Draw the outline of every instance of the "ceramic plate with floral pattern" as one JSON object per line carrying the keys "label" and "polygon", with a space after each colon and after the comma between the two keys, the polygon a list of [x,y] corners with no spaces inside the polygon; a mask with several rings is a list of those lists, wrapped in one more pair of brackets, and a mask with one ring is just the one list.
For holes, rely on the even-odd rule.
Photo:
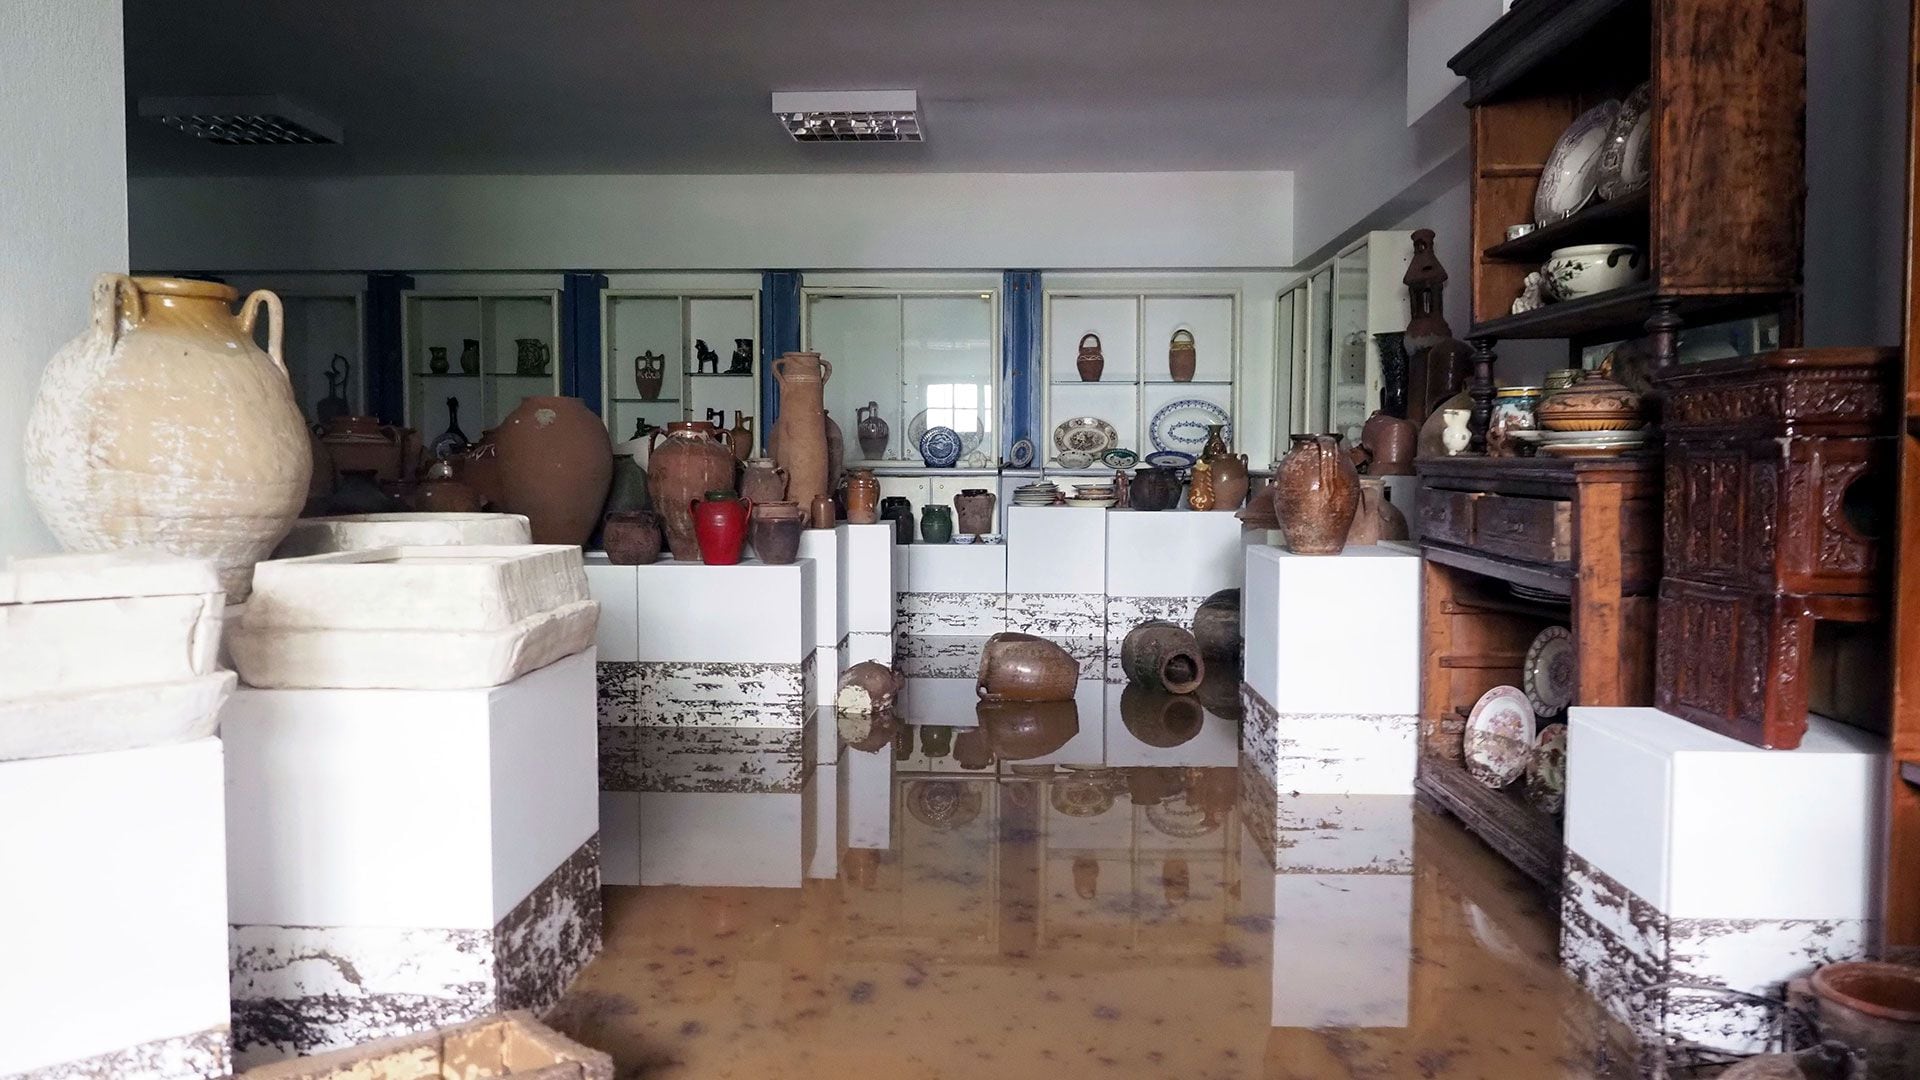
{"label": "ceramic plate with floral pattern", "polygon": [[1550,626],[1540,632],[1531,643],[1523,663],[1523,687],[1530,704],[1537,715],[1543,717],[1555,716],[1570,704],[1575,692],[1577,673],[1577,659],[1571,634],[1565,626]]}
{"label": "ceramic plate with floral pattern", "polygon": [[1102,419],[1090,416],[1082,416],[1067,420],[1058,425],[1052,436],[1056,448],[1061,454],[1071,453],[1086,456],[1089,461],[1117,445],[1117,433],[1113,425]]}
{"label": "ceramic plate with floral pattern", "polygon": [[1032,440],[1026,438],[1022,438],[1013,443],[1010,452],[1010,464],[1016,468],[1028,468],[1033,464],[1035,456],[1035,449]]}
{"label": "ceramic plate with floral pattern", "polygon": [[1232,429],[1230,418],[1226,410],[1214,402],[1202,399],[1184,399],[1168,403],[1153,415],[1149,430],[1151,443],[1157,451],[1173,450],[1196,455],[1205,445],[1208,426],[1217,425],[1224,427],[1223,436],[1231,445]]}
{"label": "ceramic plate with floral pattern", "polygon": [[1607,100],[1580,115],[1562,134],[1551,152],[1536,189],[1534,211],[1536,224],[1544,225],[1564,219],[1581,209],[1594,197],[1599,181],[1600,162],[1611,127],[1622,105],[1618,100]]}
{"label": "ceramic plate with floral pattern", "polygon": [[1468,718],[1463,745],[1467,771],[1477,781],[1490,788],[1502,788],[1523,776],[1531,758],[1536,736],[1536,715],[1525,693],[1516,687],[1503,685],[1492,688],[1477,701]]}
{"label": "ceramic plate with floral pattern", "polygon": [[1617,199],[1645,187],[1650,177],[1651,128],[1650,83],[1642,83],[1625,100],[1611,125],[1598,168],[1598,197],[1603,200]]}

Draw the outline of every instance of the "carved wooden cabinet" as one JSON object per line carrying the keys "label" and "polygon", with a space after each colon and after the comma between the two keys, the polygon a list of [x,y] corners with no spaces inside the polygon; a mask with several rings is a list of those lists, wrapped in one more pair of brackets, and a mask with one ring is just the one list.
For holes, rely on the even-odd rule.
{"label": "carved wooden cabinet", "polygon": [[1669,369],[1660,375],[1666,430],[1664,577],[1660,588],[1656,704],[1664,710],[1760,747],[1794,748],[1805,731],[1815,626],[1821,621],[1864,622],[1879,618],[1888,565],[1896,444],[1893,432],[1898,355],[1893,349],[1793,349]]}

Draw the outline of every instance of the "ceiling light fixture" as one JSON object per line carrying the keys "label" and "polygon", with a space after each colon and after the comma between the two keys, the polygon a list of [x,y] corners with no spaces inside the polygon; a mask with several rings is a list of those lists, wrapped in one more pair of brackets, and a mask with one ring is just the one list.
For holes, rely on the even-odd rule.
{"label": "ceiling light fixture", "polygon": [[274,95],[227,97],[148,97],[139,100],[138,114],[205,141],[234,146],[269,145],[335,144],[345,141],[341,127],[317,113]]}
{"label": "ceiling light fixture", "polygon": [[790,135],[797,142],[924,142],[915,90],[891,90],[887,91],[849,91],[773,92],[772,109]]}

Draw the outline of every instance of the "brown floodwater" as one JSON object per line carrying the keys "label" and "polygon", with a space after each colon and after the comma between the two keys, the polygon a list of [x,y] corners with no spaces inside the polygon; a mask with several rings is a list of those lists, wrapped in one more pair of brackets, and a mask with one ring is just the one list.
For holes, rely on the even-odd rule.
{"label": "brown floodwater", "polygon": [[1595,1007],[1557,967],[1557,920],[1547,899],[1453,822],[1400,797],[1274,796],[1236,768],[952,763],[903,726],[904,737],[816,769],[812,784],[831,784],[839,816],[814,864],[833,873],[787,889],[667,885],[606,889],[605,947],[551,1016],[558,1028],[613,1055],[623,1078],[945,1078],[1566,1078],[1630,1074],[1602,1045],[1610,1033]]}

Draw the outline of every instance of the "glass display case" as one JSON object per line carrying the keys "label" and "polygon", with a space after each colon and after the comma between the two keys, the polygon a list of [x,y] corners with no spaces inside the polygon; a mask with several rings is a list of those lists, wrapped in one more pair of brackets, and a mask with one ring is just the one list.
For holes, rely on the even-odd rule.
{"label": "glass display case", "polygon": [[689,291],[607,290],[602,294],[603,416],[615,441],[633,438],[643,425],[662,427],[670,421],[718,418],[721,428],[731,427],[741,416],[750,419],[757,445],[764,445],[765,433],[759,429],[760,397],[759,291]]}
{"label": "glass display case", "polygon": [[409,291],[403,294],[403,332],[406,379],[406,424],[429,436],[448,427],[450,413],[457,409],[460,426],[473,438],[497,425],[527,397],[558,394],[561,387],[557,290],[503,290],[450,292]]}

